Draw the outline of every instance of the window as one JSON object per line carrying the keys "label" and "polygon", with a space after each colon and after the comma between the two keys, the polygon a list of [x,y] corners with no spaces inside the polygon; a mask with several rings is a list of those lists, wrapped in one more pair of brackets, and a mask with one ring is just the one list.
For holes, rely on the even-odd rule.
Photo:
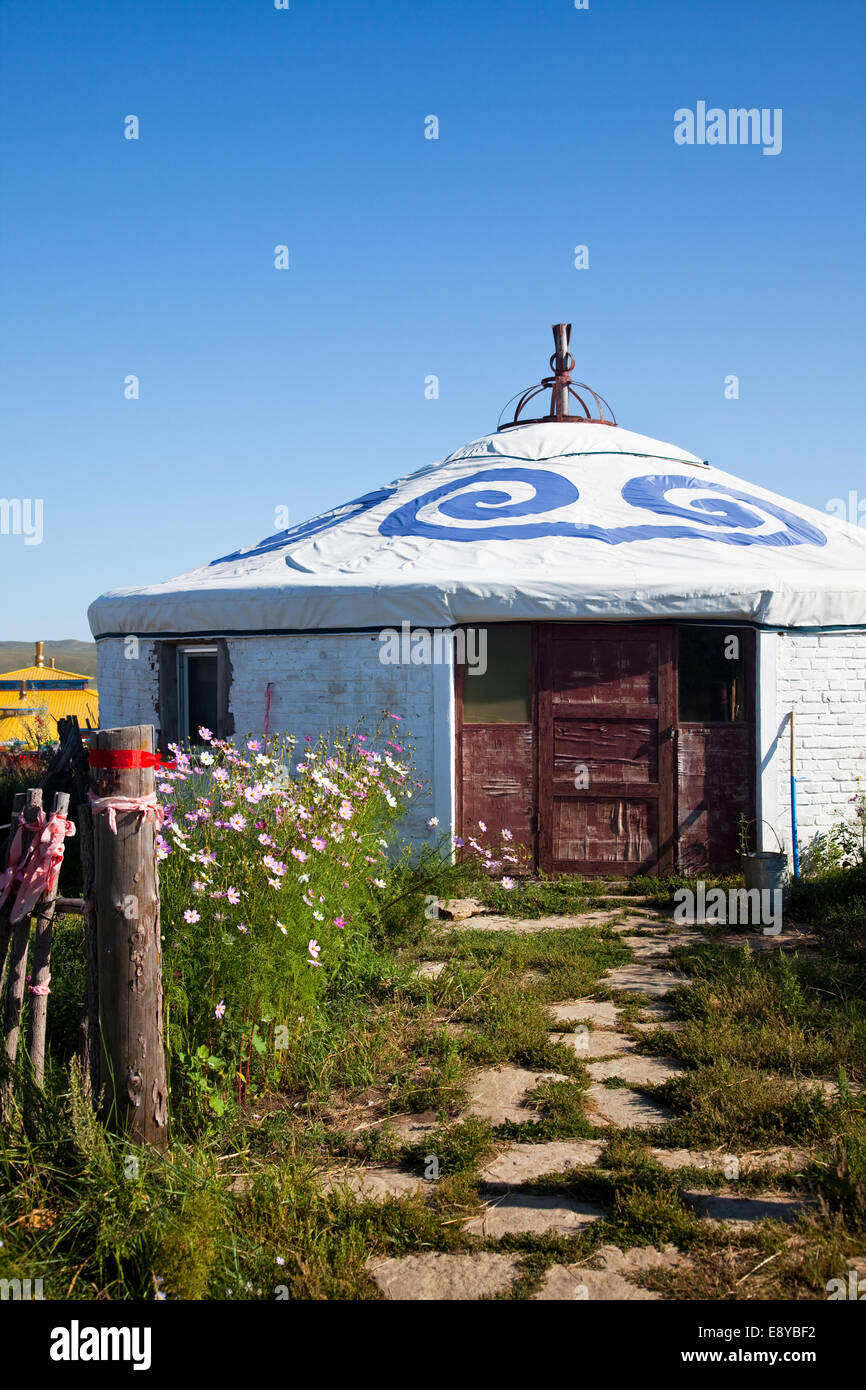
{"label": "window", "polygon": [[198,646],[194,647],[178,647],[177,653],[178,729],[180,742],[188,741],[197,745],[202,742],[198,734],[199,727],[203,726],[216,733],[219,727],[218,698],[218,648],[214,646]]}
{"label": "window", "polygon": [[469,629],[466,638],[466,661],[463,668],[463,720],[465,724],[511,723],[529,724],[532,719],[532,647],[530,626],[509,624]]}
{"label": "window", "polygon": [[747,645],[750,635],[747,629],[719,627],[680,627],[678,664],[679,684],[679,719],[681,723],[740,722],[747,719],[746,660]]}

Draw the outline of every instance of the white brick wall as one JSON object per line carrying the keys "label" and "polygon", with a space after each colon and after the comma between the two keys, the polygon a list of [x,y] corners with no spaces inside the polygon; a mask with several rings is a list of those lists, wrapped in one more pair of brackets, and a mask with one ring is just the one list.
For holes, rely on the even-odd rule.
{"label": "white brick wall", "polygon": [[[790,743],[787,712],[795,710],[797,801],[800,847],[806,846],[817,832],[828,829],[839,811],[849,817],[853,809],[849,799],[861,786],[866,790],[866,632],[836,632],[818,634],[782,633],[776,639],[776,664],[778,731],[768,775],[775,778],[776,826],[786,846],[790,848]],[[765,843],[765,848],[772,847],[772,836]]]}
{"label": "white brick wall", "polygon": [[[385,710],[401,716],[399,724],[384,722],[400,731],[395,741],[403,744],[407,733],[415,747],[414,764],[424,788],[415,790],[403,830],[412,838],[434,838],[451,830],[450,740],[443,751],[441,737],[434,740],[434,707],[447,728],[454,722],[448,698],[451,686],[450,670],[442,666],[382,665],[378,658],[380,647],[375,635],[356,633],[265,638],[229,638],[227,644],[233,670],[230,701],[237,736],[263,733],[267,685],[271,681],[270,732],[294,733],[302,747],[306,736],[313,738],[346,726],[353,728],[362,717],[365,729],[371,737]],[[123,639],[109,639],[98,643],[99,666],[100,720],[104,727],[144,722],[158,724],[158,674],[153,643],[141,641],[138,660],[125,659]],[[441,820],[437,832],[427,831],[425,822],[435,812]],[[430,789],[436,773],[436,798]]]}
{"label": "white brick wall", "polygon": [[137,724],[154,724],[158,731],[158,673],[155,644],[142,638],[138,642],[138,656],[126,655],[128,648],[126,639],[116,638],[98,642],[98,670],[97,687],[99,692],[100,724],[103,728],[119,727]]}
{"label": "white brick wall", "polygon": [[[300,740],[364,718],[372,732],[384,708],[402,716],[400,730],[412,734],[419,779],[436,787],[418,792],[404,829],[413,839],[429,835],[424,822],[435,810],[443,833],[453,828],[453,711],[450,669],[442,666],[383,666],[378,659],[378,641],[368,633],[267,638],[230,638],[228,645],[234,673],[230,700],[237,733],[262,732],[267,682],[272,681],[271,731],[293,732]],[[787,850],[791,850],[788,711],[796,710],[799,839],[802,846],[832,823],[837,812],[851,813],[850,798],[858,789],[858,775],[866,781],[866,632],[817,634],[761,633],[763,685],[761,705],[762,814],[774,824]],[[154,644],[141,640],[137,659],[127,659],[122,638],[99,641],[100,719],[103,727],[150,722],[157,724],[158,680]],[[764,831],[763,848],[776,847],[771,833]]]}

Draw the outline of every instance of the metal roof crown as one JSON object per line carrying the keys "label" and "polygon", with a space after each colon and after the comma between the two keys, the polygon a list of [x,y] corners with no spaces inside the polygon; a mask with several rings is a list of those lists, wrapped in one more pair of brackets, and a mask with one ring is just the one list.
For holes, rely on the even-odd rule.
{"label": "metal roof crown", "polygon": [[[511,420],[498,426],[498,433],[522,425],[554,422],[561,423],[595,423],[616,426],[616,420],[609,403],[585,383],[574,384],[570,376],[575,364],[573,356],[568,351],[572,324],[557,324],[552,326],[556,350],[550,359],[550,368],[554,374],[522,392]],[[532,400],[546,390],[550,391],[549,414],[523,418],[522,413]]]}

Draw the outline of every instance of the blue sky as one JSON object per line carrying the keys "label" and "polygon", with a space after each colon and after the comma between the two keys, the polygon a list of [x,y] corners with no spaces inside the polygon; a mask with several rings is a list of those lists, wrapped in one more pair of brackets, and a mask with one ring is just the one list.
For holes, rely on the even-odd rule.
{"label": "blue sky", "polygon": [[[609,398],[622,425],[678,444],[743,477],[823,509],[831,496],[866,493],[861,403],[864,374],[864,7],[860,0],[729,0],[723,7],[686,0],[591,0],[587,11],[566,0],[293,0],[287,12],[267,0],[5,1],[2,10],[2,402],[2,495],[44,498],[43,544],[0,534],[0,582],[5,596],[0,638],[87,637],[86,606],[102,590],[164,579],[270,534],[279,505],[297,522],[439,457],[495,427],[502,405],[546,370],[552,321],[571,320],[577,374]],[[703,100],[710,106],[783,109],[783,152],[766,157],[757,146],[676,146],[673,112]],[[290,270],[274,269],[275,245],[289,246]],[[574,245],[589,246],[589,269],[573,268]],[[724,399],[726,375],[740,377],[740,399]],[[124,118],[139,116],[140,139],[124,139]],[[123,398],[127,375],[140,377],[140,399]],[[424,398],[427,375],[440,377],[439,400]],[[424,139],[426,116],[439,117],[439,140]]]}

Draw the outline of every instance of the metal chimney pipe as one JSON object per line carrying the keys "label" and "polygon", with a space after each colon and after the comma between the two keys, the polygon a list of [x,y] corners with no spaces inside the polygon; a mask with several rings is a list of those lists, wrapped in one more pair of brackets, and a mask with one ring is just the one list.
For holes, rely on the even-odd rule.
{"label": "metal chimney pipe", "polygon": [[570,416],[570,395],[568,385],[570,379],[569,358],[570,324],[553,324],[553,333],[555,345],[555,352],[552,364],[556,380],[551,395],[551,414],[558,418]]}

